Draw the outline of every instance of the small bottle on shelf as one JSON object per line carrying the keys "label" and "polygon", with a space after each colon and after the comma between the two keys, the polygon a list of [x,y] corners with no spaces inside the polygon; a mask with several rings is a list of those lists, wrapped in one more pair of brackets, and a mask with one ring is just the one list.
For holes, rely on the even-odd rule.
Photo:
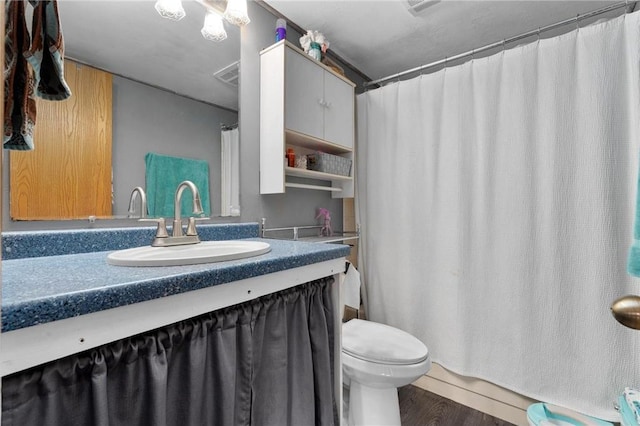
{"label": "small bottle on shelf", "polygon": [[287,151],[286,155],[287,159],[287,163],[288,167],[295,167],[296,157],[294,150],[292,148],[288,148]]}
{"label": "small bottle on shelf", "polygon": [[276,32],[275,41],[277,42],[286,38],[286,21],[283,19],[277,19],[276,24]]}

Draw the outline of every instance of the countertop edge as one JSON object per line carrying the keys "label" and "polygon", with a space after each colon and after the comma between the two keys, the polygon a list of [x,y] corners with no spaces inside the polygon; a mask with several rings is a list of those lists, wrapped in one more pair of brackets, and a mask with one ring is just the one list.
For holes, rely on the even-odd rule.
{"label": "countertop edge", "polygon": [[[259,256],[240,263],[213,264],[210,268],[197,271],[188,270],[176,273],[179,269],[167,270],[167,276],[125,282],[115,285],[94,288],[84,291],[74,292],[14,302],[3,297],[2,312],[2,329],[3,333],[102,311],[199,290],[241,280],[258,277],[277,272],[309,265],[347,256],[349,252],[348,246],[331,244],[313,244],[316,250],[311,253],[279,255],[271,258]],[[289,241],[285,244],[312,244]]]}

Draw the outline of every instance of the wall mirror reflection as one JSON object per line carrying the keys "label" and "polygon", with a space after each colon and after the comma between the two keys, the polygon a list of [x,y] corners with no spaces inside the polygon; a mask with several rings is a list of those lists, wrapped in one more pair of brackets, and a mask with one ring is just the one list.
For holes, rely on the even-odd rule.
{"label": "wall mirror reflection", "polygon": [[65,46],[65,75],[73,93],[69,100],[61,102],[38,101],[34,150],[25,152],[11,151],[5,157],[5,207],[11,220],[52,220],[129,217],[130,194],[135,187],[145,187],[145,156],[150,153],[185,159],[203,160],[208,164],[209,188],[210,215],[215,216],[230,210],[230,206],[221,207],[221,181],[234,175],[228,171],[222,173],[223,166],[230,167],[238,164],[221,158],[223,132],[236,128],[238,117],[238,75],[240,51],[240,28],[224,22],[227,39],[218,42],[205,39],[201,33],[207,10],[199,1],[182,1],[186,16],[178,21],[165,19],[155,10],[153,1],[93,1],[60,1],[58,5]]}

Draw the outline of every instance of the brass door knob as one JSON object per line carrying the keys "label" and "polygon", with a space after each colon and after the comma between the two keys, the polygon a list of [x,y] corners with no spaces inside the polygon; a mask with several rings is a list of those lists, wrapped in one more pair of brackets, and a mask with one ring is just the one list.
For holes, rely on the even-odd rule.
{"label": "brass door knob", "polygon": [[625,326],[633,329],[640,330],[640,296],[628,295],[615,300],[611,306],[611,310],[613,315],[616,320]]}

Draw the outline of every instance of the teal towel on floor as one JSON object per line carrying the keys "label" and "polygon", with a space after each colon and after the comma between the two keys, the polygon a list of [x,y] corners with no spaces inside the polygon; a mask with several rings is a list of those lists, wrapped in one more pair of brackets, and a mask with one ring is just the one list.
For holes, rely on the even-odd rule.
{"label": "teal towel on floor", "polygon": [[618,401],[619,409],[621,420],[621,425],[626,426],[631,426],[640,425],[637,420],[632,409],[631,408],[623,395],[618,397]]}
{"label": "teal towel on floor", "polygon": [[[209,166],[207,161],[161,155],[154,153],[146,153],[145,158],[146,173],[145,174],[148,209],[149,217],[174,217],[174,198],[177,187],[182,181],[189,180],[195,184],[199,192],[205,217],[211,215],[209,191]],[[193,198],[190,190],[186,188],[182,193],[181,204],[181,217],[193,216]]]}

